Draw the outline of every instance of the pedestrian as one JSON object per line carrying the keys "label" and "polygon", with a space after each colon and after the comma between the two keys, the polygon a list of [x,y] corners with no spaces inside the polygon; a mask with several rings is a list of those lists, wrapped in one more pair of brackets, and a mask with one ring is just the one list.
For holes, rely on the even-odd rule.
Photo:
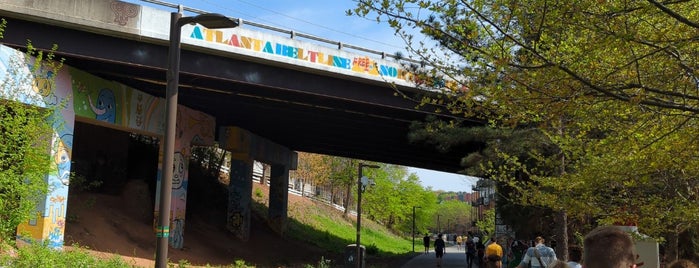
{"label": "pedestrian", "polygon": [[617,227],[613,226],[602,226],[594,229],[585,236],[584,241],[583,265],[587,268],[636,268],[636,256],[634,243],[632,238],[628,233]]}
{"label": "pedestrian", "polygon": [[472,268],[473,261],[476,257],[476,248],[475,244],[472,240],[468,240],[465,244],[466,250],[466,259],[468,268]]}
{"label": "pedestrian", "polygon": [[461,251],[461,246],[463,241],[463,237],[460,235],[459,234],[456,238],[457,250]]}
{"label": "pedestrian", "polygon": [[423,238],[423,243],[425,248],[424,253],[424,254],[428,254],[429,253],[430,243],[430,238],[429,233],[426,233],[424,237]]}
{"label": "pedestrian", "polygon": [[569,268],[569,266],[566,262],[559,260],[554,260],[553,262],[546,266],[546,267],[551,268]]}
{"label": "pedestrian", "polygon": [[522,259],[522,256],[527,249],[528,248],[524,242],[520,240],[515,240],[511,243],[510,248],[510,252],[512,256],[511,256],[508,267],[510,268],[514,268],[518,266]]}
{"label": "pedestrian", "polygon": [[440,233],[434,243],[434,246],[436,255],[437,263],[437,267],[441,267],[443,256],[444,255],[445,243],[443,239],[442,238],[443,235]]}
{"label": "pedestrian", "polygon": [[688,260],[684,259],[680,259],[670,263],[667,267],[670,268],[697,268],[697,265]]}
{"label": "pedestrian", "polygon": [[502,268],[503,249],[497,242],[497,237],[493,235],[490,239],[490,242],[486,248],[484,253],[485,257],[485,261],[493,264],[488,267]]}
{"label": "pedestrian", "polygon": [[576,245],[573,245],[569,246],[569,253],[568,266],[571,268],[582,268],[581,262],[582,260],[582,248]]}
{"label": "pedestrian", "polygon": [[478,267],[483,267],[484,265],[485,246],[481,241],[477,241],[476,244],[477,259],[478,263]]}
{"label": "pedestrian", "polygon": [[[549,267],[556,259],[557,261],[556,255],[553,249],[545,245],[545,239],[539,236],[534,239],[536,246],[528,248],[526,252],[523,256],[522,260],[518,266],[518,268],[524,268],[528,267],[535,268],[540,268]],[[587,266],[585,267],[592,268],[598,268],[593,266]]]}

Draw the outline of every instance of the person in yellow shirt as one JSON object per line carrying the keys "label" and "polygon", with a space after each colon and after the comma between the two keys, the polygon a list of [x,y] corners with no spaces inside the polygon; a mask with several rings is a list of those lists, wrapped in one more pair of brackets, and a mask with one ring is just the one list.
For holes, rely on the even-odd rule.
{"label": "person in yellow shirt", "polygon": [[497,243],[497,239],[494,235],[492,238],[491,236],[491,241],[488,245],[485,250],[485,262],[487,262],[487,267],[492,267],[501,268],[502,266],[503,248]]}
{"label": "person in yellow shirt", "polygon": [[457,248],[457,250],[461,250],[461,246],[463,241],[463,237],[460,235],[459,234],[456,238]]}

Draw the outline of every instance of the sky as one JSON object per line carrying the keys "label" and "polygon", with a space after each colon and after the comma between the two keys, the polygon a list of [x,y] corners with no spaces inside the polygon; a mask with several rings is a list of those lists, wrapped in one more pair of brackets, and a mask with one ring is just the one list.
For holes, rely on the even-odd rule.
{"label": "sky", "polygon": [[[351,0],[308,0],[300,1],[278,0],[168,0],[163,2],[184,6],[212,13],[218,13],[231,17],[268,25],[301,33],[313,35],[322,38],[393,54],[406,51],[404,41],[398,37],[394,35],[394,30],[384,23],[379,24],[376,20],[354,16],[347,16],[346,11],[355,7],[356,3]],[[470,192],[477,179],[473,177],[456,174],[409,167],[409,172],[414,173],[420,178],[423,186],[430,187],[434,190]],[[176,9],[154,4],[139,0],[125,0],[128,2],[174,12]],[[258,29],[248,25],[249,29],[254,30]]]}

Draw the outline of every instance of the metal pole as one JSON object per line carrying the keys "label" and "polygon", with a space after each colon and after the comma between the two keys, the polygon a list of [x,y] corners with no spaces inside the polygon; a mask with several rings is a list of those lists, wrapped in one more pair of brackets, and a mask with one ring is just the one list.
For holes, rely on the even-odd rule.
{"label": "metal pole", "polygon": [[173,173],[177,110],[180,56],[180,28],[177,24],[178,20],[182,17],[182,13],[171,12],[170,39],[170,45],[168,55],[168,62],[166,96],[166,128],[164,140],[164,146],[161,183],[160,187],[159,208],[159,217],[156,228],[156,267],[162,268],[166,268],[168,264],[167,260],[169,236],[172,179]]}
{"label": "metal pole", "polygon": [[438,233],[442,233],[440,222],[440,215],[437,215],[437,219],[438,229],[437,227]]}
{"label": "metal pole", "polygon": [[415,211],[416,207],[414,206],[413,205],[412,218],[412,251],[415,252],[415,233]]}
{"label": "metal pole", "polygon": [[356,242],[356,267],[361,268],[362,258],[360,243],[361,218],[361,195],[363,191],[362,178],[363,176],[362,171],[364,167],[371,168],[381,168],[377,165],[370,165],[359,163],[358,168],[357,190],[358,194],[357,201],[357,219]]}
{"label": "metal pole", "polygon": [[361,181],[362,175],[363,164],[359,163],[358,167],[357,194],[358,194],[357,201],[357,219],[356,242],[356,268],[361,268],[361,250],[360,245],[361,211],[361,203],[362,185]]}

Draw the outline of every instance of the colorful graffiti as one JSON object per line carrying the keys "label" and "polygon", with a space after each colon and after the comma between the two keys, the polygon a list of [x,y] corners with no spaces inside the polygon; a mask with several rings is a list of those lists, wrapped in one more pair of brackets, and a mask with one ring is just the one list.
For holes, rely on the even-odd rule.
{"label": "colorful graffiti", "polygon": [[[49,245],[60,249],[63,245],[68,192],[70,181],[71,157],[73,145],[73,134],[76,116],[102,124],[112,125],[121,129],[132,129],[162,137],[165,127],[165,102],[161,99],[114,82],[105,80],[76,69],[66,66],[57,72],[35,68],[39,70],[38,75],[32,74],[29,63],[35,62],[25,57],[22,53],[5,46],[0,46],[0,75],[7,76],[21,86],[12,87],[18,92],[15,99],[30,104],[53,109],[57,119],[54,125],[52,154],[56,171],[47,177],[50,192],[38,207],[35,217],[18,227],[18,239],[29,241],[48,241]],[[187,167],[192,145],[212,145],[214,141],[215,119],[207,114],[180,106],[178,112],[175,159],[171,213],[171,245],[176,248],[182,248],[186,207],[188,176]],[[17,76],[32,75],[28,81],[23,81]],[[157,179],[159,186],[161,173],[159,170]]]}
{"label": "colorful graffiti", "polygon": [[279,56],[299,61],[302,61],[338,69],[343,69],[358,73],[367,74],[373,76],[379,76],[404,81],[410,81],[414,78],[414,74],[396,64],[386,64],[382,61],[374,60],[365,56],[352,57],[332,54],[311,49],[307,49],[299,45],[289,44],[237,34],[227,34],[222,30],[209,29],[199,26],[194,26],[189,35],[190,38],[241,48],[255,52]]}

